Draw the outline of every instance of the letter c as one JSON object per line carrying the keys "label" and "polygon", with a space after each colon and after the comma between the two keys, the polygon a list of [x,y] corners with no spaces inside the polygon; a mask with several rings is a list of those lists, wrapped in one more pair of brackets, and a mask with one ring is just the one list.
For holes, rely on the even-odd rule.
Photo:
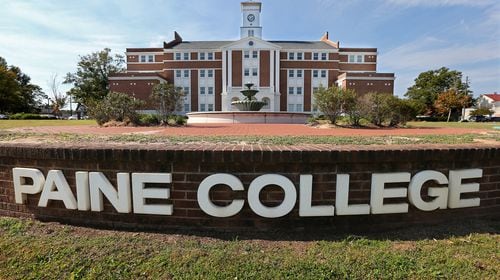
{"label": "letter c", "polygon": [[229,205],[223,206],[219,206],[215,204],[210,200],[209,193],[212,187],[220,184],[229,186],[233,191],[243,191],[244,189],[242,182],[236,177],[233,175],[220,173],[211,175],[204,179],[200,184],[198,189],[197,196],[198,203],[201,209],[207,214],[216,217],[228,217],[233,216],[240,212],[244,205],[244,200],[240,199],[233,200]]}

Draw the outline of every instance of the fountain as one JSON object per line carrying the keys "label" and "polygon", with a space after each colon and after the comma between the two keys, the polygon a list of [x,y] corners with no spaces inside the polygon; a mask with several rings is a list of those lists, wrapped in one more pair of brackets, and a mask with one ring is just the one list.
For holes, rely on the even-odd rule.
{"label": "fountain", "polygon": [[238,108],[239,111],[259,111],[263,106],[267,105],[265,102],[256,100],[255,95],[260,91],[253,89],[251,89],[254,84],[252,83],[246,83],[245,85],[246,89],[240,91],[245,97],[245,99],[231,102],[231,105],[233,105]]}
{"label": "fountain", "polygon": [[302,124],[306,123],[307,119],[310,115],[309,113],[297,112],[290,112],[276,111],[259,112],[267,103],[263,101],[258,101],[255,96],[259,91],[255,89],[252,89],[253,83],[245,83],[245,89],[239,91],[246,97],[242,100],[234,101],[230,103],[239,110],[237,111],[222,111],[200,112],[195,112],[187,113],[188,119],[187,124],[219,124],[223,123],[230,124],[240,123],[255,124],[263,123],[286,124]]}

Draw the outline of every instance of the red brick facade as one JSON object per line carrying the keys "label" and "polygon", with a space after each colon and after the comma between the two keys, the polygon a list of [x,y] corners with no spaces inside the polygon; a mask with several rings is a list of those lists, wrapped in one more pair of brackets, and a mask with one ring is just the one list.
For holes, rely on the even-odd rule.
{"label": "red brick facade", "polygon": [[[181,145],[160,148],[142,147],[58,147],[54,146],[42,147],[13,144],[1,144],[0,149],[0,216],[31,217],[42,220],[55,221],[89,226],[159,230],[185,228],[248,231],[271,229],[302,230],[323,230],[330,229],[333,233],[339,229],[356,230],[378,230],[415,224],[429,224],[478,216],[500,217],[500,150],[498,146],[486,147],[469,146],[399,147],[377,147],[335,148],[319,145],[264,147],[260,145],[237,146],[227,145]],[[409,213],[374,215],[319,217],[299,217],[298,212],[298,201],[291,213],[279,218],[263,218],[252,212],[246,202],[242,211],[235,216],[227,218],[215,218],[203,212],[197,202],[197,192],[200,182],[206,177],[215,173],[228,173],[240,178],[246,190],[233,192],[227,187],[215,187],[210,194],[213,201],[223,205],[235,198],[246,199],[249,183],[260,175],[272,173],[282,175],[291,180],[298,189],[299,174],[309,174],[313,176],[312,205],[333,205],[335,198],[336,174],[344,173],[350,175],[349,204],[368,203],[370,199],[370,182],[372,173],[409,172],[413,175],[423,170],[435,170],[447,175],[449,170],[472,169],[482,169],[482,177],[472,181],[480,183],[479,192],[469,193],[466,197],[480,197],[480,207],[435,210],[427,212],[410,207]],[[172,174],[169,203],[174,206],[172,216],[157,215],[119,214],[104,197],[104,212],[67,210],[60,201],[49,201],[48,207],[38,207],[39,194],[28,195],[26,205],[15,204],[12,171],[14,167],[37,168],[46,176],[49,170],[62,170],[74,194],[75,192],[75,171],[101,171],[116,187],[116,172],[163,172]],[[283,197],[282,191],[276,187],[265,187],[261,194],[261,200],[268,206],[279,205]],[[408,202],[407,198],[390,199],[390,203]]]}

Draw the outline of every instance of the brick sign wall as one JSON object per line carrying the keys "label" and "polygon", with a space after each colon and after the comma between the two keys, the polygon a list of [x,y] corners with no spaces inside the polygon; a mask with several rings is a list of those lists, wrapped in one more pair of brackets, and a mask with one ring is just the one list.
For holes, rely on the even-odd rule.
{"label": "brick sign wall", "polygon": [[[446,146],[412,147],[406,146],[368,147],[340,147],[316,145],[306,145],[299,147],[280,146],[180,145],[155,148],[150,146],[90,148],[86,147],[45,147],[2,144],[0,148],[0,216],[31,217],[36,219],[102,227],[162,230],[181,228],[186,229],[250,230],[285,229],[380,230],[414,224],[426,224],[478,216],[500,217],[500,146]],[[96,201],[99,197],[87,193],[87,206],[77,188],[77,172],[83,172],[82,183],[93,179],[89,172],[101,172],[113,187],[118,187],[117,173],[124,173],[122,187],[135,189],[134,173],[155,173],[170,174],[170,184],[143,184],[143,188],[168,189],[168,199],[148,198],[147,192],[143,192],[142,206],[138,206],[136,192],[131,192],[128,209],[125,200],[125,213],[119,213],[106,194],[101,193],[102,209]],[[226,185],[215,184],[209,191],[208,200],[216,207],[222,208],[236,201],[243,201],[243,207],[228,217],[217,217],[201,209],[198,191],[201,183],[210,176],[221,173],[236,178],[233,182],[241,182],[242,190],[234,190]],[[418,184],[416,175],[426,170],[447,181],[440,185],[432,180],[424,183],[419,196],[424,204],[432,201],[436,195],[428,196],[429,188],[453,189],[451,185],[462,186],[462,194],[443,193],[444,204],[438,210],[426,211],[415,207],[415,196],[410,198],[409,184]],[[269,174],[277,175],[286,182],[290,182],[296,196],[289,210],[275,218],[263,217],[249,201],[249,186],[264,178],[270,179],[270,185],[263,186],[256,199],[271,212],[281,205],[286,195],[282,187],[273,184]],[[374,174],[384,174],[392,178],[401,178],[395,183],[386,182],[383,187],[386,192],[382,202],[393,209],[407,206],[407,211],[386,214],[378,213],[374,204]],[[26,188],[25,193],[15,193],[13,168],[41,171],[36,179],[20,177],[20,185],[36,185],[38,178],[43,178],[46,190]],[[73,210],[70,202],[54,199],[64,184],[61,175],[75,198]],[[478,206],[453,208],[453,197],[474,203],[474,198],[479,198]],[[342,185],[348,196],[343,209],[337,198],[336,185]],[[158,206],[160,210],[167,209],[163,214],[139,214],[141,207]],[[473,178],[456,179],[453,174],[461,174],[461,170],[472,170]],[[346,205],[361,205],[357,214],[344,213]],[[40,206],[43,191],[49,198],[44,206]],[[311,179],[310,194],[304,191]],[[479,191],[474,191],[473,184],[479,184]],[[391,189],[399,189],[399,195],[394,191],[391,199]],[[300,201],[310,197],[310,202]]]}

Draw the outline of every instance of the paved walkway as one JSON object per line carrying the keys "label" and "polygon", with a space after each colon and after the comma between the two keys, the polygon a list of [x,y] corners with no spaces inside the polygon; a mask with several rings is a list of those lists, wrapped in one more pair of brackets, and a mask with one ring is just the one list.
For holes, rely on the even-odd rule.
{"label": "paved walkway", "polygon": [[319,128],[296,124],[207,124],[205,125],[191,125],[184,127],[109,127],[105,128],[92,125],[86,126],[63,126],[21,128],[13,129],[11,131],[37,132],[44,133],[71,133],[94,134],[131,134],[172,135],[260,135],[286,135],[295,136],[306,135],[329,136],[373,136],[396,135],[418,135],[441,134],[455,135],[469,133],[482,133],[488,131],[483,129],[451,128],[379,128],[375,129],[369,128],[358,129],[346,128]]}

